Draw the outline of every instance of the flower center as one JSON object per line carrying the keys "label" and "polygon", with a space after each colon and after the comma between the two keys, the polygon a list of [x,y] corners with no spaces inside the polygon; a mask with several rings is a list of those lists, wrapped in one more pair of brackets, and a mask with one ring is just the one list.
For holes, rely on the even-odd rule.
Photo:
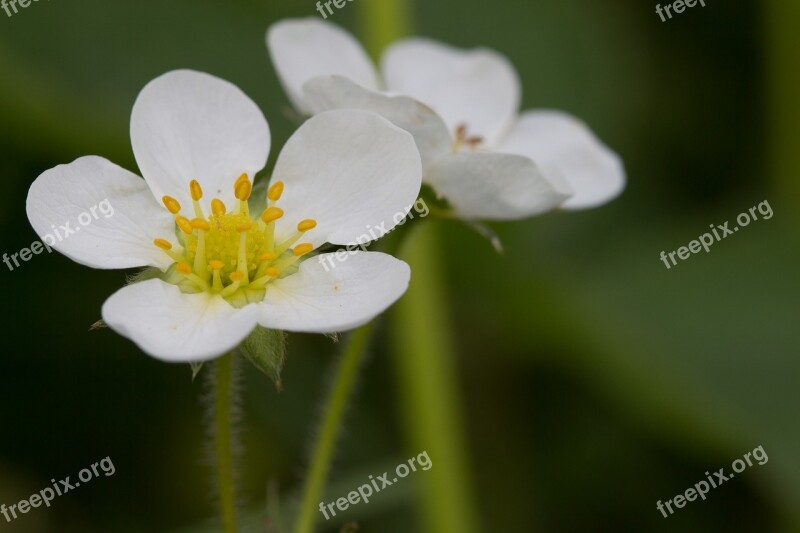
{"label": "flower center", "polygon": [[466,123],[462,123],[456,127],[454,134],[453,152],[458,153],[464,148],[472,150],[476,150],[480,145],[484,143],[484,137],[473,135],[472,136],[468,134],[468,127]]}
{"label": "flower center", "polygon": [[224,203],[216,198],[211,201],[212,213],[206,218],[199,202],[203,195],[202,188],[196,180],[190,181],[190,190],[193,203],[194,217],[190,219],[182,215],[179,201],[169,196],[164,196],[162,200],[166,208],[174,215],[177,228],[176,234],[183,251],[178,251],[168,239],[155,239],[154,244],[165,252],[174,262],[167,271],[166,280],[187,293],[209,292],[219,294],[236,308],[263,300],[269,283],[295,273],[302,258],[315,248],[308,242],[292,247],[306,232],[316,227],[316,221],[309,218],[298,223],[296,233],[282,242],[276,242],[274,236],[275,222],[284,215],[284,211],[275,205],[282,195],[285,185],[279,181],[270,186],[267,193],[268,206],[258,218],[251,219],[247,202],[252,191],[252,184],[246,174],[242,174],[234,185],[237,207],[229,213]]}

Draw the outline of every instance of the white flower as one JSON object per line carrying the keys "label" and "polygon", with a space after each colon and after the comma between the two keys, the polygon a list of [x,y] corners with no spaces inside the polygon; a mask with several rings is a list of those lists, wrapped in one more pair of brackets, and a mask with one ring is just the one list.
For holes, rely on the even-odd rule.
{"label": "white flower", "polygon": [[150,82],[138,96],[130,118],[133,150],[144,179],[95,155],[47,170],[31,185],[26,205],[30,222],[40,236],[104,198],[115,207],[113,216],[100,219],[53,246],[75,261],[95,268],[110,269],[152,266],[164,271],[162,278],[131,284],[114,293],[102,306],[103,321],[154,357],[169,361],[200,361],[214,358],[237,346],[257,325],[273,329],[309,332],[336,332],[362,325],[387,308],[406,291],[410,273],[407,264],[383,253],[360,252],[328,272],[319,260],[305,261],[307,254],[326,242],[341,245],[356,241],[368,225],[384,223],[387,230],[394,226],[393,215],[415,202],[421,183],[421,163],[412,136],[376,114],[355,110],[323,113],[306,122],[288,141],[278,158],[268,195],[268,207],[261,213],[248,213],[253,176],[265,166],[270,148],[269,126],[257,106],[236,86],[207,74],[187,70],[170,72]]}
{"label": "white flower", "polygon": [[538,214],[559,206],[566,209],[589,208],[606,202],[621,194],[626,180],[621,158],[604,146],[582,122],[562,112],[545,110],[527,111],[518,116],[521,88],[515,69],[502,55],[487,49],[465,51],[419,37],[400,41],[387,48],[382,59],[382,80],[362,47],[350,34],[333,24],[313,19],[280,21],[267,31],[267,46],[282,83],[295,108],[308,115],[341,107],[376,111],[413,135],[423,158],[424,181],[446,198],[462,218],[516,219]]}

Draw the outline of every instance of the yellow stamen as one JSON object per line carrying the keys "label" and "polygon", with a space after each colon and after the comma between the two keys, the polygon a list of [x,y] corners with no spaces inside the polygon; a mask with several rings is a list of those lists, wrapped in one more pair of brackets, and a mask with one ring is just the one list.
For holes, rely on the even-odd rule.
{"label": "yellow stamen", "polygon": [[245,178],[245,180],[240,181],[236,184],[235,189],[235,195],[237,199],[243,202],[248,200],[252,191],[252,185],[249,180]]}
{"label": "yellow stamen", "polygon": [[191,180],[190,185],[190,192],[193,200],[198,201],[202,198],[203,194],[202,188],[197,180]]}
{"label": "yellow stamen", "polygon": [[259,271],[257,277],[253,283],[249,286],[254,289],[260,289],[264,287],[268,282],[280,275],[280,269],[273,267],[269,267],[271,268],[266,268],[263,272]]}
{"label": "yellow stamen", "polygon": [[277,207],[269,207],[262,213],[261,218],[264,222],[268,224],[280,218],[284,215],[284,211]]}
{"label": "yellow stamen", "polygon": [[317,222],[312,219],[307,219],[300,222],[297,227],[297,231],[304,232],[309,231],[317,226]]}
{"label": "yellow stamen", "polygon": [[238,253],[237,271],[241,273],[246,279],[248,270],[247,259],[247,232],[251,229],[253,225],[250,221],[239,225],[234,229],[240,234],[240,239]]}
{"label": "yellow stamen", "polygon": [[154,239],[154,244],[159,248],[166,251],[171,250],[173,246],[170,242],[163,239]]}
{"label": "yellow stamen", "polygon": [[180,203],[175,199],[169,196],[163,196],[162,201],[167,209],[173,214],[179,213],[181,209]]}
{"label": "yellow stamen", "polygon": [[230,274],[230,278],[232,283],[223,289],[219,294],[224,298],[232,295],[239,290],[240,283],[244,278],[244,274],[238,271]]}
{"label": "yellow stamen", "polygon": [[205,220],[198,218],[196,218],[191,220],[191,224],[193,228],[201,229],[206,231],[210,231],[210,227],[209,223]]}
{"label": "yellow stamen", "polygon": [[216,216],[221,216],[226,214],[226,207],[223,201],[216,198],[212,200],[211,205],[212,213]]}
{"label": "yellow stamen", "polygon": [[178,263],[176,266],[176,270],[181,273],[187,275],[193,274],[192,273],[192,269],[190,265],[186,263]]}
{"label": "yellow stamen", "polygon": [[152,242],[160,249],[175,262],[179,263],[182,262],[186,262],[186,258],[181,254],[177,253],[172,250],[173,246],[172,243],[164,239],[156,239]]}
{"label": "yellow stamen", "polygon": [[235,182],[234,187],[235,190],[238,185],[240,184],[238,183],[245,181],[249,179],[247,173],[242,173],[237,179]]}
{"label": "yellow stamen", "polygon": [[193,231],[193,227],[191,222],[185,217],[181,216],[177,216],[175,219],[176,223],[185,234],[191,235]]}
{"label": "yellow stamen", "polygon": [[219,270],[223,269],[225,265],[224,262],[217,260],[213,260],[209,262],[209,269],[214,270]]}
{"label": "yellow stamen", "polygon": [[258,259],[259,262],[268,262],[273,260],[276,259],[277,255],[273,252],[267,252],[269,253],[262,254]]}
{"label": "yellow stamen", "polygon": [[293,249],[293,252],[296,257],[300,257],[312,251],[315,247],[310,243],[304,243],[297,246]]}
{"label": "yellow stamen", "polygon": [[278,201],[281,197],[283,193],[284,189],[284,184],[282,181],[278,181],[271,185],[268,190],[267,196],[270,201],[274,202]]}

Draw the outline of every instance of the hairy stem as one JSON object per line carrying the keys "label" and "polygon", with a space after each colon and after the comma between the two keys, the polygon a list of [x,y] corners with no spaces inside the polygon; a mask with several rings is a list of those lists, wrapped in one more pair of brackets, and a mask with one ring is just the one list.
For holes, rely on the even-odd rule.
{"label": "hairy stem", "polygon": [[351,333],[335,372],[334,379],[326,400],[317,438],[313,452],[308,476],[305,482],[299,513],[295,529],[295,533],[312,533],[318,516],[318,504],[322,499],[335,449],[348,401],[352,394],[359,369],[366,353],[367,343],[373,328],[374,321],[357,329]]}
{"label": "hairy stem", "polygon": [[233,452],[232,417],[234,386],[233,381],[233,354],[227,354],[217,360],[215,364],[214,387],[214,441],[218,478],[219,500],[224,533],[235,533],[236,529],[235,494],[235,486],[233,466]]}

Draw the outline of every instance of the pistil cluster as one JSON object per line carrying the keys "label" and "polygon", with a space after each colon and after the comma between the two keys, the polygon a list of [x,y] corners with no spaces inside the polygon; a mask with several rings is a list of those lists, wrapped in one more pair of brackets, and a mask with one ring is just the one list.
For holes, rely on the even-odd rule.
{"label": "pistil cluster", "polygon": [[207,218],[200,204],[203,193],[201,186],[195,179],[190,182],[190,191],[193,202],[193,218],[183,215],[181,205],[175,198],[168,196],[161,198],[165,207],[175,218],[177,229],[176,234],[181,246],[179,251],[168,239],[155,239],[154,244],[175,261],[167,271],[167,281],[174,283],[183,291],[188,293],[209,292],[218,294],[237,307],[263,300],[269,283],[294,273],[303,257],[315,248],[309,243],[294,244],[318,224],[312,219],[305,219],[298,223],[296,233],[281,242],[275,242],[275,221],[284,216],[284,211],[276,205],[284,192],[284,184],[280,180],[268,188],[266,209],[256,219],[250,216],[248,203],[252,190],[252,184],[247,174],[242,174],[234,184],[236,204],[231,213],[220,199],[214,198],[211,203],[211,213]]}

